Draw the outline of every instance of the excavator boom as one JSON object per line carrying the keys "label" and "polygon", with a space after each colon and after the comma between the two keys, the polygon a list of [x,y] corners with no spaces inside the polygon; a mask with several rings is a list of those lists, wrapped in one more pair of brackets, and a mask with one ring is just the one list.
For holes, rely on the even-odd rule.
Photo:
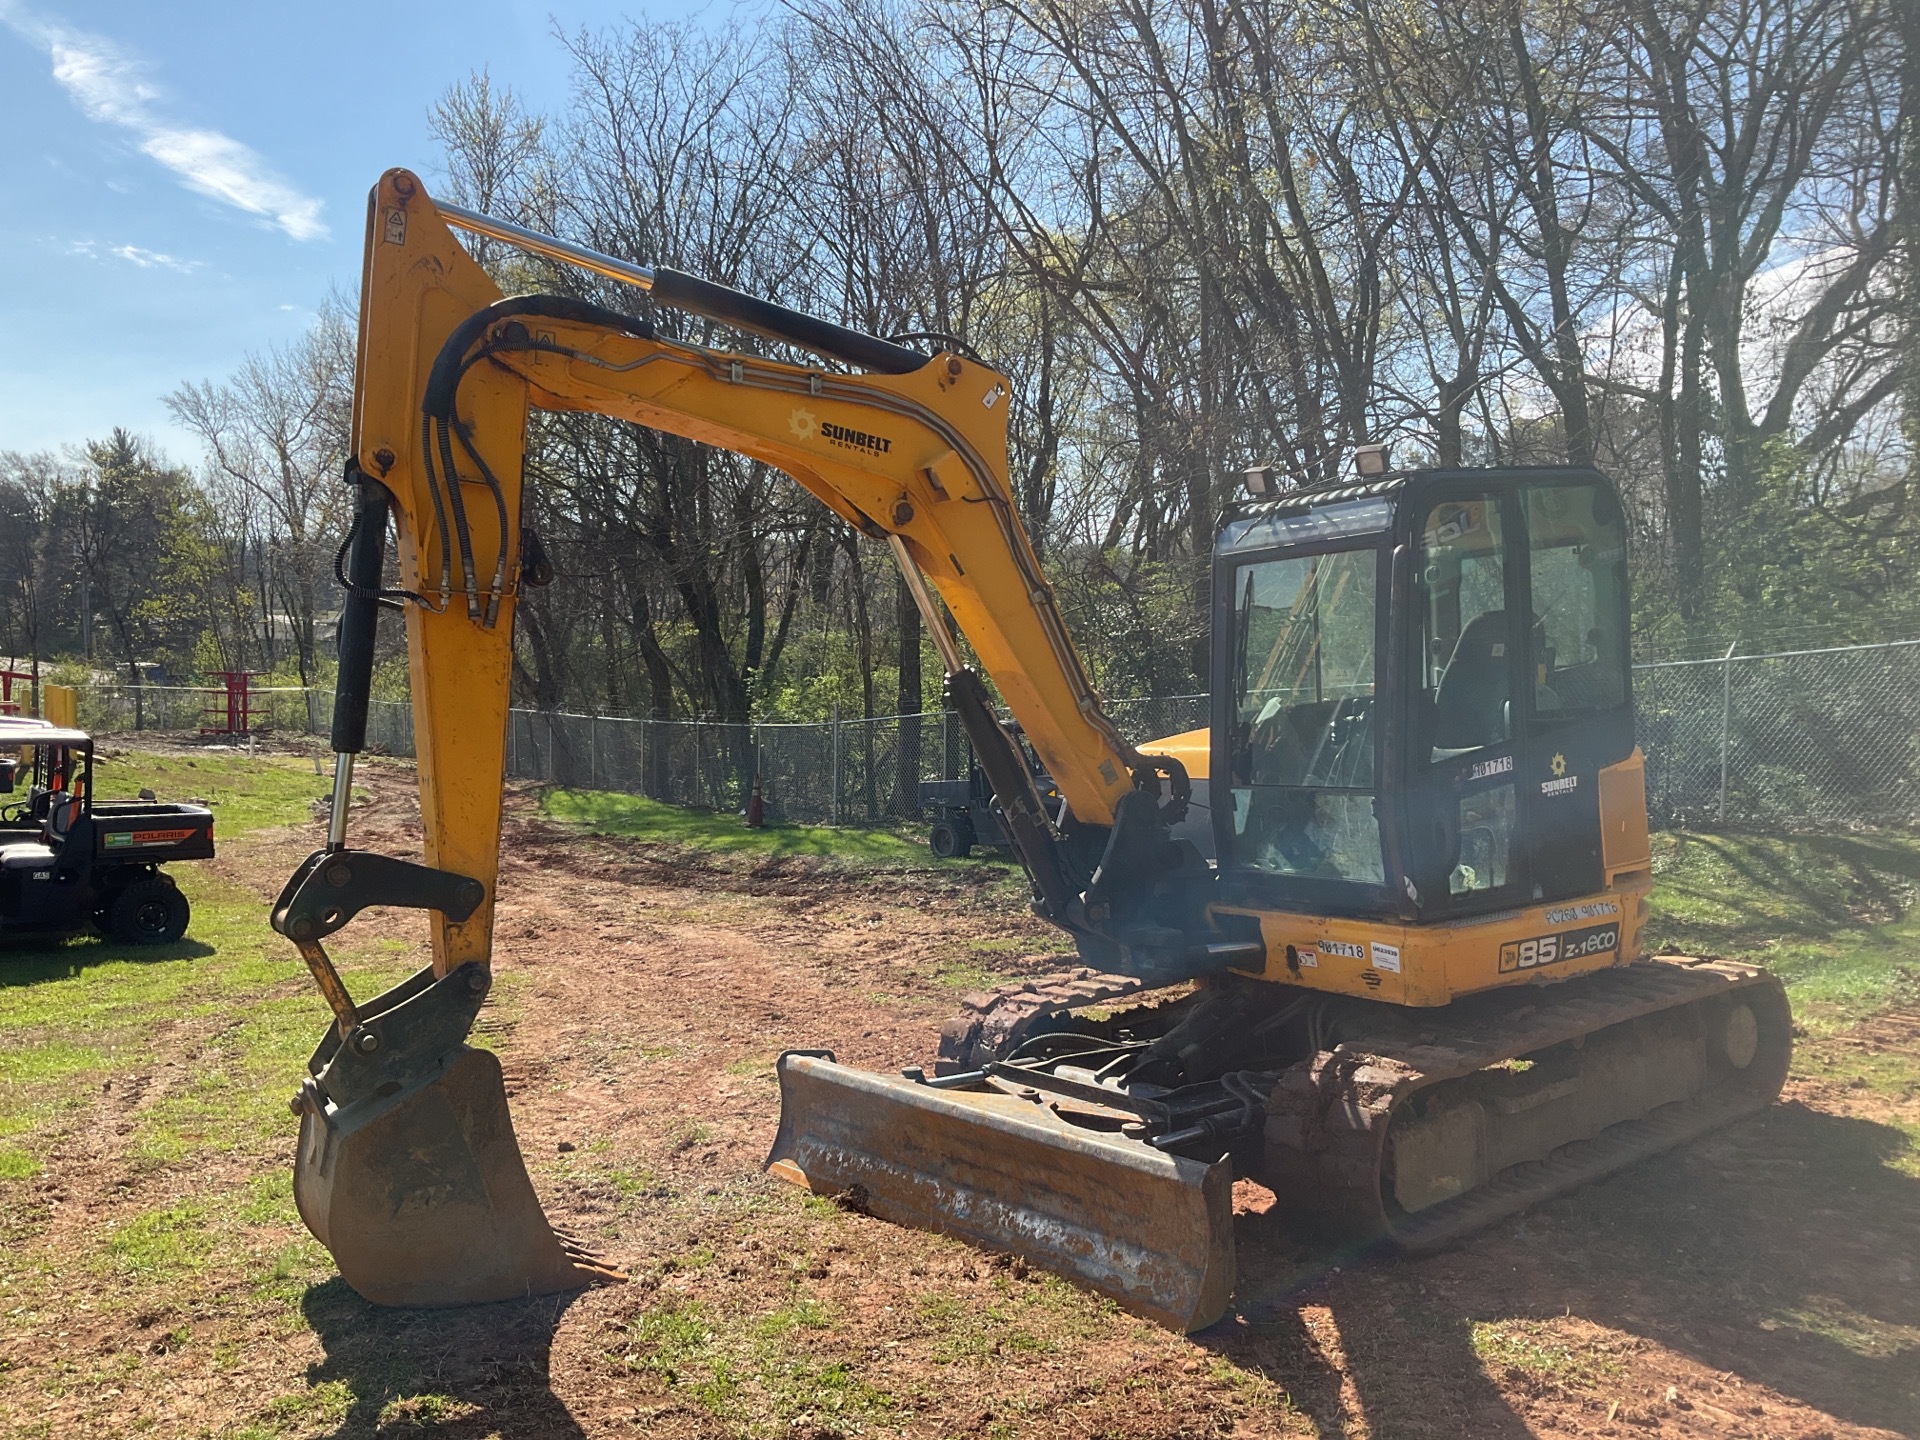
{"label": "excavator boom", "polygon": [[[497,1060],[465,1041],[490,979],[514,608],[523,586],[546,578],[521,486],[528,415],[533,408],[603,414],[737,452],[783,470],[858,531],[893,548],[947,664],[949,692],[992,779],[1042,911],[1089,944],[1117,951],[1140,935],[1178,950],[1187,937],[1163,925],[1124,935],[1088,880],[1119,817],[1166,773],[1180,792],[1179,766],[1136,754],[1100,709],[1010,497],[1006,377],[957,354],[926,355],[669,270],[643,268],[429,198],[417,178],[398,169],[383,176],[369,198],[349,478],[360,498],[349,546],[334,727],[335,790],[328,844],[296,872],[273,910],[274,926],[295,942],[336,1016],[294,1104],[302,1124],[295,1189],[303,1216],[362,1295],[385,1304],[457,1304],[562,1289],[616,1276],[547,1226],[514,1142]],[[347,835],[354,757],[363,747],[377,610],[397,602],[405,612],[425,850],[420,866],[349,848]],[[658,306],[680,308],[865,371],[710,350],[665,338],[648,318],[565,296],[505,296],[456,240],[450,224],[506,240],[638,287]],[[426,909],[431,919],[432,967],[364,1005],[348,993],[321,943],[370,904]],[[933,602],[938,592],[1068,803],[1081,859],[1045,806]],[[1160,1159],[1161,1185],[1206,1187],[1205,1207],[1223,1204],[1206,1168]],[[389,523],[398,555],[398,588],[383,589]],[[1081,1200],[1084,1228],[1099,1208],[1091,1194]]]}

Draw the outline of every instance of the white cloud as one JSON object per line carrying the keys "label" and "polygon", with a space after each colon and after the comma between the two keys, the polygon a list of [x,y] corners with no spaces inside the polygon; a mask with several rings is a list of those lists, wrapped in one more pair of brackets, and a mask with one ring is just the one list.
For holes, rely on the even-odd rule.
{"label": "white cloud", "polygon": [[165,269],[189,274],[204,267],[204,261],[185,259],[132,244],[126,244],[103,247],[91,238],[68,242],[67,253],[95,261],[114,257],[132,264],[142,269]]}
{"label": "white cloud", "polygon": [[183,272],[189,272],[201,268],[202,262],[185,260],[163,253],[128,244],[112,247],[110,253],[132,263],[141,268],[163,268]]}
{"label": "white cloud", "polygon": [[104,39],[39,19],[11,0],[0,0],[0,22],[23,38],[48,50],[52,76],[90,120],[130,131],[143,153],[174,173],[188,189],[268,219],[295,240],[323,239],[329,232],[321,217],[322,203],[287,182],[252,148],[218,131],[176,124],[162,114],[163,91],[146,77],[145,68]]}

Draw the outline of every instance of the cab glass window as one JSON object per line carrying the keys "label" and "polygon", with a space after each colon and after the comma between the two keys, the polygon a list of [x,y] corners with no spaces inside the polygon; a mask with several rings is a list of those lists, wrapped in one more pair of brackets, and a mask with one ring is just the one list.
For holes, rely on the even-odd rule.
{"label": "cab glass window", "polygon": [[1424,699],[1433,761],[1449,760],[1467,752],[1504,743],[1512,734],[1506,576],[1499,505],[1493,496],[1439,502],[1428,511],[1421,530],[1419,564],[1424,611],[1422,644]]}
{"label": "cab glass window", "polygon": [[1547,716],[1612,708],[1625,703],[1627,694],[1626,575],[1623,519],[1610,491],[1591,485],[1529,487],[1522,493],[1528,540],[1533,618],[1529,646],[1534,711]]}
{"label": "cab glass window", "polygon": [[1232,751],[1235,852],[1242,864],[1279,874],[1379,884],[1385,875],[1374,803],[1377,551],[1370,547],[1283,558],[1239,567],[1235,574],[1234,697]]}
{"label": "cab glass window", "polygon": [[1505,887],[1511,878],[1511,850],[1516,823],[1515,787],[1510,783],[1468,792],[1457,799],[1458,859],[1449,875],[1449,894],[1456,895]]}

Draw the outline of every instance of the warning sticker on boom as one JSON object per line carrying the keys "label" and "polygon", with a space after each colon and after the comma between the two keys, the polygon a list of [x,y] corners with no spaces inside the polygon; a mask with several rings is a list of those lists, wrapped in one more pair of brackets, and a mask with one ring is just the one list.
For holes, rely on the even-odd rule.
{"label": "warning sticker on boom", "polygon": [[1499,972],[1508,973],[1617,952],[1619,945],[1619,925],[1615,923],[1502,944],[1499,959]]}

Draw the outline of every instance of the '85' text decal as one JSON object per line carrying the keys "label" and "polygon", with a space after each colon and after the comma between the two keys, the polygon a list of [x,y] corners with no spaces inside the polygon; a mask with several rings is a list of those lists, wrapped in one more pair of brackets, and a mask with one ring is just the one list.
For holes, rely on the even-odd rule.
{"label": "'85' text decal", "polygon": [[1616,923],[1532,938],[1501,945],[1498,971],[1507,973],[1617,952],[1619,945],[1619,927]]}

